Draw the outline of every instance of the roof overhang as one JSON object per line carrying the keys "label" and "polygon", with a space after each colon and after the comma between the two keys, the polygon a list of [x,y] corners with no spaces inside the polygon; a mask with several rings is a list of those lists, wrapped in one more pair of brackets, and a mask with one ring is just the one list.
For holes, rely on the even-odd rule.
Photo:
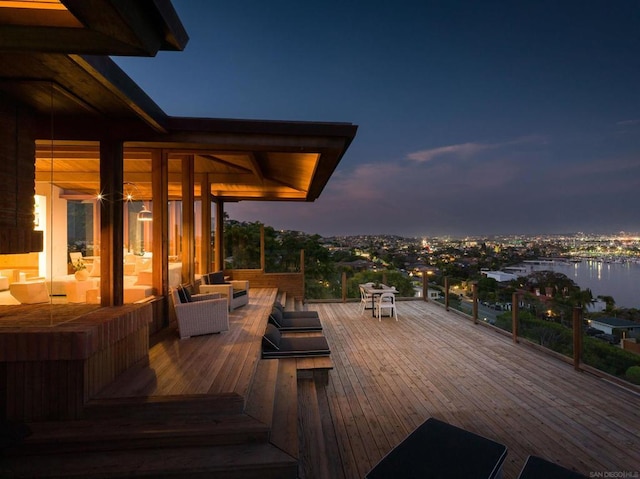
{"label": "roof overhang", "polygon": [[[347,123],[330,123],[180,118],[170,117],[168,133],[141,135],[124,141],[124,180],[136,185],[138,199],[151,199],[151,159],[154,150],[163,152],[169,159],[169,198],[180,199],[182,184],[181,161],[170,161],[193,157],[196,188],[195,195],[200,196],[200,185],[208,184],[213,198],[227,202],[248,201],[313,201],[318,198],[354,137],[358,127]],[[44,133],[37,144],[36,181],[55,183],[68,198],[88,198],[99,194],[99,145],[97,141],[86,141],[79,138],[49,141]]]}
{"label": "roof overhang", "polygon": [[[353,139],[358,127],[347,123],[242,120],[169,117],[107,54],[153,55],[160,49],[183,49],[187,36],[169,0],[0,0],[0,101],[6,97],[33,110],[37,118],[37,182],[49,177],[70,195],[85,195],[98,191],[99,151],[98,142],[106,139],[122,141],[125,147],[125,167],[133,170],[124,174],[134,177],[143,197],[151,198],[150,184],[140,172],[150,170],[151,151],[161,149],[173,159],[193,155],[197,182],[206,177],[214,197],[226,201],[258,200],[313,201],[318,197]],[[180,171],[171,173],[177,179]]]}
{"label": "roof overhang", "polygon": [[11,0],[0,0],[0,50],[8,51],[118,55],[155,56],[159,50],[183,50],[188,40],[188,36],[173,7],[169,0]]}

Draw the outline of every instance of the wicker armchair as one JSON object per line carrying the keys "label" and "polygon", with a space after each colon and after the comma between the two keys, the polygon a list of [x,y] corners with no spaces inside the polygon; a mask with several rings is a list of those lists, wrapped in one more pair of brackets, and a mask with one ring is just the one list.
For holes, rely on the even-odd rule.
{"label": "wicker armchair", "polygon": [[181,340],[192,336],[215,333],[229,330],[229,325],[227,299],[219,294],[200,294],[191,296],[192,301],[188,302],[181,302],[177,289],[171,289],[171,296],[173,305],[177,320],[179,333]]}
{"label": "wicker armchair", "polygon": [[233,310],[249,303],[249,281],[245,280],[232,280],[221,284],[200,284],[199,289],[200,293],[219,293],[227,298],[229,311],[233,311]]}

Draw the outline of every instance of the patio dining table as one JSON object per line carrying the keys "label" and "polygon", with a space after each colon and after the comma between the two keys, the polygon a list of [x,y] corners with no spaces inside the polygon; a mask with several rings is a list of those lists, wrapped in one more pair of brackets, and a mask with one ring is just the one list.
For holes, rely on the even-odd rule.
{"label": "patio dining table", "polygon": [[371,305],[372,317],[375,317],[375,298],[379,296],[384,293],[388,293],[397,294],[398,290],[393,286],[388,286],[383,284],[375,285],[370,285],[366,284],[362,285],[365,292],[367,294],[371,297]]}

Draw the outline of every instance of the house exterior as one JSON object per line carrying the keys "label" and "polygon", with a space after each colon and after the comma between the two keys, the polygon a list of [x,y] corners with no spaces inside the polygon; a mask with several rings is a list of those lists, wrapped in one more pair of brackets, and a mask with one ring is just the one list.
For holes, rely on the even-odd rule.
{"label": "house exterior", "polygon": [[[60,330],[51,312],[46,311],[32,322],[1,329],[0,373],[2,417],[13,419],[76,418],[91,394],[148,353],[149,335],[176,321],[169,307],[169,289],[183,283],[194,283],[201,274],[224,268],[223,222],[225,203],[243,201],[288,201],[311,202],[317,199],[355,136],[357,125],[342,123],[176,117],[166,114],[108,55],[154,56],[160,50],[182,51],[190,40],[171,2],[123,2],[116,0],[52,0],[45,2],[5,2],[0,5],[0,273],[8,310],[58,303],[93,303],[102,307],[90,321]],[[233,279],[249,279],[254,287],[275,287],[280,280],[296,296],[304,294],[304,282],[300,273],[294,280],[268,277],[263,268]],[[55,397],[60,408],[54,411],[49,403],[12,393],[20,389],[32,394],[28,384],[41,384],[40,397]],[[79,253],[89,278],[79,285],[72,269],[79,266],[69,253]],[[25,374],[26,365],[42,365]]]}
{"label": "house exterior", "polygon": [[[225,203],[241,201],[313,201],[317,199],[354,137],[357,127],[352,124],[172,117],[164,113],[107,55],[153,56],[160,50],[183,50],[188,44],[187,34],[170,2],[136,2],[127,7],[114,0],[101,0],[90,5],[80,1],[50,2],[12,2],[0,9],[0,119],[4,127],[0,132],[1,195],[0,220],[0,266],[18,279],[21,272],[28,278],[42,278],[50,291],[65,288],[53,280],[69,274],[69,253],[74,246],[66,232],[72,208],[83,211],[79,229],[84,229],[78,247],[102,281],[97,296],[103,306],[123,304],[128,293],[134,300],[152,293],[166,297],[169,288],[177,282],[192,282],[195,276],[223,266],[222,229]],[[147,276],[144,293],[132,288],[124,265],[146,255]],[[145,222],[141,222],[141,211],[149,212]]]}
{"label": "house exterior", "polygon": [[518,279],[518,276],[514,274],[502,271],[482,271],[482,274],[488,278],[492,278],[499,282],[506,282]]}
{"label": "house exterior", "polygon": [[640,323],[620,318],[608,317],[589,320],[589,325],[594,328],[601,330],[606,334],[614,335],[618,337],[627,338],[636,338],[640,337]]}

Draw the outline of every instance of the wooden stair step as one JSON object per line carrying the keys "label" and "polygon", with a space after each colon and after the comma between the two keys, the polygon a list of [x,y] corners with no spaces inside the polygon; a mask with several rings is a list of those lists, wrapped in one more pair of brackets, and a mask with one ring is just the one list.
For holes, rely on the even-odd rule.
{"label": "wooden stair step", "polygon": [[140,479],[163,478],[203,478],[215,477],[219,479],[265,479],[288,478],[295,479],[297,475],[297,461],[276,447],[267,443],[224,446],[194,447],[170,449],[145,449],[91,452],[83,454],[69,454],[33,456],[27,460],[23,457],[4,457],[0,465],[0,477],[10,477],[52,479],[95,479],[132,478]]}
{"label": "wooden stair step", "polygon": [[96,419],[133,418],[138,420],[162,417],[194,417],[203,418],[228,414],[235,414],[242,413],[244,408],[244,398],[236,393],[224,393],[220,394],[196,394],[192,395],[115,398],[91,400],[85,407],[82,414],[82,419]]}
{"label": "wooden stair step", "polygon": [[245,414],[219,416],[203,421],[193,418],[187,421],[168,418],[151,421],[133,420],[125,418],[39,423],[30,424],[33,434],[24,440],[23,444],[6,451],[5,454],[18,455],[55,454],[94,451],[105,451],[121,449],[164,448],[175,448],[263,442],[267,442],[269,438],[269,429],[267,425]]}
{"label": "wooden stair step", "polygon": [[276,299],[281,305],[285,306],[287,302],[287,293],[284,291],[280,292],[279,292]]}
{"label": "wooden stair step", "polygon": [[271,443],[277,446],[289,454],[294,457],[298,457],[298,434],[297,430],[298,414],[297,385],[297,375],[296,362],[295,358],[288,358],[286,359],[278,359],[278,368],[277,381],[275,392],[273,415],[271,427]]}
{"label": "wooden stair step", "polygon": [[273,412],[275,397],[275,392],[277,383],[279,362],[276,360],[260,360],[258,362],[251,387],[247,397],[245,412],[270,427],[272,423]]}
{"label": "wooden stair step", "polygon": [[300,455],[299,460],[299,479],[308,479],[312,478],[323,479],[330,479],[329,468],[327,461],[327,454],[316,385],[314,379],[298,379],[298,386],[299,406],[298,410],[299,418]]}

